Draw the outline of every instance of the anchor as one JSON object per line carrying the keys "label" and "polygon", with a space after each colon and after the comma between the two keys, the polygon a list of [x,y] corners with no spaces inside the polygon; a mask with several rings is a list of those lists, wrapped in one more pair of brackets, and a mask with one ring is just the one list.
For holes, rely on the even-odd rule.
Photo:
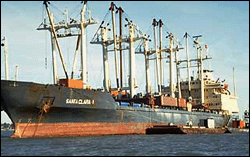
{"label": "anchor", "polygon": [[40,108],[39,115],[43,113],[44,111],[46,113],[50,110],[51,106],[51,100],[49,99],[45,102],[46,101],[42,100],[42,106]]}
{"label": "anchor", "polygon": [[38,115],[42,115],[44,113],[48,113],[53,103],[54,99],[54,97],[44,97],[42,101],[41,102],[40,110],[39,111]]}

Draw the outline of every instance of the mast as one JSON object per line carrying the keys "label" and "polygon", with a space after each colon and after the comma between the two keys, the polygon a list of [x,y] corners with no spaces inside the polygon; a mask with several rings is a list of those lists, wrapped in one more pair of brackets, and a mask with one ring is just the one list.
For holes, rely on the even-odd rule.
{"label": "mast", "polygon": [[79,48],[79,46],[81,38],[82,37],[78,36],[76,48],[74,59],[72,69],[71,79],[73,79],[73,77],[75,69],[77,57]]}
{"label": "mast", "polygon": [[121,7],[119,7],[118,11],[119,9],[119,19],[120,33],[120,40],[119,44],[120,52],[120,87],[122,90],[123,84],[123,64],[122,49],[122,15],[123,11]]}
{"label": "mast", "polygon": [[[208,57],[209,49],[207,44],[205,45],[204,46],[206,53],[206,60]],[[208,69],[210,69],[210,66],[211,62],[209,60],[208,62]]]}
{"label": "mast", "polygon": [[236,86],[235,81],[234,70],[234,66],[233,69],[233,79],[234,91],[234,95],[236,98]]}
{"label": "mast", "polygon": [[85,18],[84,20],[84,16],[86,9],[86,3],[88,2],[84,1],[84,3],[81,13],[81,23],[80,27],[81,33],[81,65],[82,69],[81,78],[83,82],[83,87],[85,82],[86,84],[87,80],[87,71],[86,56],[86,38],[85,29],[84,22]]}
{"label": "mast", "polygon": [[[56,55],[55,39],[55,37],[53,35],[53,33],[51,33],[51,39],[52,53],[52,58],[53,72],[53,80],[54,84],[57,84],[58,82],[57,68]],[[53,15],[52,13],[51,15],[51,19],[54,23]],[[52,31],[51,29],[50,31]]]}
{"label": "mast", "polygon": [[200,53],[200,61],[201,65],[200,63],[201,75],[201,80],[200,78],[201,82],[201,103],[203,107],[204,105],[204,82],[203,67],[203,52],[201,48],[202,47],[199,47]]}
{"label": "mast", "polygon": [[176,64],[177,78],[177,82],[178,94],[178,98],[181,98],[181,94],[180,79],[180,70],[179,66],[180,62],[179,64],[179,57],[178,59],[179,50],[177,46],[177,50],[175,52],[175,60]]}
{"label": "mast", "polygon": [[63,56],[61,52],[60,46],[58,41],[56,32],[54,26],[53,19],[52,21],[51,15],[49,10],[48,5],[46,1],[44,1],[44,5],[46,6],[46,10],[51,24],[51,32],[52,32],[57,46],[60,56],[64,72],[65,72],[66,78],[67,80],[68,78],[68,76],[66,68],[64,61]]}
{"label": "mast", "polygon": [[204,105],[204,83],[203,68],[203,52],[199,43],[199,42],[198,38],[203,36],[201,35],[197,35],[199,36],[193,36],[194,39],[195,37],[194,44],[196,45],[197,51],[197,63],[198,73],[198,77],[196,78],[200,79],[201,83],[201,105]]}
{"label": "mast", "polygon": [[146,79],[146,93],[151,93],[152,91],[152,89],[150,81],[150,71],[149,62],[148,47],[148,40],[145,36],[144,41],[144,47],[145,63]]}
{"label": "mast", "polygon": [[129,57],[130,55],[129,59],[130,79],[130,98],[134,98],[133,97],[135,93],[135,51],[134,47],[135,43],[134,38],[134,27],[133,23],[129,22],[129,54],[130,52]]}
{"label": "mast", "polygon": [[159,74],[158,61],[159,59],[157,45],[157,40],[156,29],[157,23],[156,19],[153,19],[153,23],[152,24],[154,27],[154,34],[155,46],[155,50],[156,54],[155,52],[156,56],[156,75],[157,79],[158,89],[159,95],[161,95],[161,88]]}
{"label": "mast", "polygon": [[188,96],[187,97],[189,98],[191,90],[190,79],[190,64],[189,53],[188,44],[187,31],[184,36],[185,37],[186,49],[187,64],[187,70],[188,84]]}
{"label": "mast", "polygon": [[174,72],[174,66],[173,64],[174,60],[173,56],[174,58],[173,53],[173,40],[174,36],[172,34],[170,37],[170,42],[169,40],[170,44],[170,49],[169,47],[170,51],[170,67],[169,65],[170,71],[169,69],[170,75],[170,97],[175,97],[174,91],[175,91],[173,72]]}
{"label": "mast", "polygon": [[16,64],[15,67],[15,75],[14,88],[17,84],[15,83],[17,82],[18,74],[18,64]]}
{"label": "mast", "polygon": [[109,80],[109,70],[108,55],[107,45],[106,42],[107,38],[107,34],[108,28],[106,27],[102,27],[101,30],[102,41],[103,51],[103,59],[104,75],[104,80],[103,84],[104,88],[105,91],[109,92],[110,87]]}
{"label": "mast", "polygon": [[197,51],[197,79],[200,79],[200,66],[199,57],[200,59],[199,54],[199,46],[200,48],[198,38],[203,36],[201,35],[197,35],[199,36],[193,36],[194,39],[195,37],[194,43],[196,47]]}
{"label": "mast", "polygon": [[16,64],[15,67],[15,81],[17,81],[18,77],[18,64]]}
{"label": "mast", "polygon": [[116,75],[117,89],[119,88],[119,84],[118,71],[118,66],[117,51],[117,43],[116,34],[115,19],[114,3],[112,2],[111,1],[111,6],[110,8],[112,12],[112,22],[113,30],[114,46],[114,51],[115,55],[114,53],[115,59],[115,71]]}
{"label": "mast", "polygon": [[55,44],[55,37],[54,39],[53,34],[51,34],[51,38],[52,50],[52,57],[53,71],[53,80],[54,84],[57,84],[58,82],[57,67],[56,57]]}
{"label": "mast", "polygon": [[8,44],[6,36],[5,38],[4,36],[2,46],[4,46],[4,50],[5,62],[5,79],[8,80],[9,80],[8,67]]}
{"label": "mast", "polygon": [[163,24],[161,18],[159,21],[159,40],[160,38],[159,45],[159,52],[160,58],[159,56],[160,62],[160,85],[162,89],[163,83],[163,67],[162,52],[162,26]]}

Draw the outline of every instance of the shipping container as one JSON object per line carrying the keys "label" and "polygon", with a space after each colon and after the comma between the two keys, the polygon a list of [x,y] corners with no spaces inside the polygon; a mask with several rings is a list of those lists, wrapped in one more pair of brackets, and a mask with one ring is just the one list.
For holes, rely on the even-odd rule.
{"label": "shipping container", "polygon": [[161,104],[162,106],[166,106],[177,107],[177,99],[172,97],[166,97],[162,96],[160,100],[161,100]]}
{"label": "shipping container", "polygon": [[187,106],[186,99],[184,98],[178,98],[178,102],[179,102],[178,106],[184,108],[188,107]]}
{"label": "shipping container", "polygon": [[59,82],[59,84],[65,86],[65,87],[74,88],[83,88],[83,81],[81,80],[67,79],[60,79]]}
{"label": "shipping container", "polygon": [[232,121],[232,127],[235,128],[242,128],[240,129],[245,128],[245,121],[243,120],[236,120]]}
{"label": "shipping container", "polygon": [[208,118],[207,121],[207,127],[210,128],[215,128],[215,124],[214,119],[210,118]]}

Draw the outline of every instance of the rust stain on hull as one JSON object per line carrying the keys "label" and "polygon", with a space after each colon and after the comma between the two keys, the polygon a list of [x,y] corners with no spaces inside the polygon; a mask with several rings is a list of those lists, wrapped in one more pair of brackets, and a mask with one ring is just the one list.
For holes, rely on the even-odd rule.
{"label": "rust stain on hull", "polygon": [[[60,137],[65,136],[63,137],[74,136],[91,136],[112,135],[116,135],[137,134],[146,134],[146,129],[156,124],[150,123],[100,123],[94,122],[92,123],[21,123],[15,124],[15,131],[13,135],[10,137],[16,138],[20,138],[41,137]],[[157,125],[162,125],[158,123],[157,123]]]}

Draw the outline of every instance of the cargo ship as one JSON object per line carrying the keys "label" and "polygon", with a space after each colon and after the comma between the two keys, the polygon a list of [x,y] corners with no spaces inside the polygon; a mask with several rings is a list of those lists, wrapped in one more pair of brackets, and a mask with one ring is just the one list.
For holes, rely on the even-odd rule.
{"label": "cargo ship", "polygon": [[[170,124],[184,125],[188,122],[198,125],[201,119],[213,119],[215,123],[215,127],[224,127],[228,125],[233,114],[238,112],[236,97],[232,96],[226,84],[217,81],[213,81],[211,77],[202,77],[210,74],[211,71],[202,69],[202,57],[196,59],[201,69],[199,77],[195,80],[187,81],[194,85],[188,86],[190,90],[186,90],[186,82],[177,82],[178,91],[174,85],[173,74],[174,55],[182,48],[174,47],[173,41],[176,39],[172,34],[167,35],[171,46],[165,49],[158,48],[155,39],[155,50],[148,50],[148,44],[149,38],[140,32],[139,28],[132,21],[125,18],[128,27],[129,37],[123,37],[121,26],[122,26],[120,19],[120,37],[116,34],[115,17],[115,9],[119,14],[122,20],[123,9],[111,3],[109,10],[112,18],[113,35],[113,39],[108,38],[109,24],[103,21],[98,29],[99,34],[95,34],[91,44],[101,44],[103,48],[103,58],[104,76],[103,89],[94,89],[87,83],[86,54],[86,39],[85,30],[87,26],[96,23],[91,16],[85,20],[86,2],[83,3],[79,20],[73,19],[54,22],[53,16],[50,12],[49,7],[50,2],[44,0],[44,4],[49,21],[48,23],[44,20],[37,30],[48,30],[51,34],[52,54],[53,76],[53,84],[43,84],[13,80],[1,80],[1,110],[5,111],[15,126],[15,130],[12,137],[16,138],[39,137],[76,136],[107,135],[138,134],[146,134],[146,129],[155,126]],[[169,87],[163,87],[158,78],[158,91],[153,94],[149,74],[149,56],[156,55],[156,62],[161,59],[161,52],[169,53],[170,57],[170,73],[171,81]],[[77,38],[74,61],[70,78],[67,71],[58,38],[66,38],[76,36]],[[135,77],[135,55],[136,53],[145,55],[146,87],[146,94],[135,93],[136,84]],[[129,54],[129,87],[124,87],[122,82],[123,66],[120,66],[120,80],[118,74],[118,58],[117,51],[121,53],[127,49],[121,46],[124,41],[128,46]],[[109,74],[108,55],[108,51],[115,53],[115,72],[117,87],[111,88]],[[76,59],[78,52],[80,46],[81,48],[81,70],[80,79],[74,79]],[[65,75],[65,78],[58,79],[56,59],[56,47],[59,54]],[[138,40],[144,41],[144,50],[136,52],[134,42]],[[157,25],[154,18],[153,23],[155,29]],[[113,51],[107,48],[112,45]],[[139,33],[135,37],[135,30]],[[209,90],[204,95],[203,91]],[[127,106],[121,105],[128,102]],[[217,103],[216,107],[211,103]],[[157,73],[157,77],[162,79],[163,75],[160,78]],[[188,97],[187,95],[184,91],[188,91]],[[161,71],[157,68],[158,74]],[[6,42],[2,45],[6,46]],[[180,61],[176,60],[176,64]],[[196,93],[200,90],[199,94]]]}

